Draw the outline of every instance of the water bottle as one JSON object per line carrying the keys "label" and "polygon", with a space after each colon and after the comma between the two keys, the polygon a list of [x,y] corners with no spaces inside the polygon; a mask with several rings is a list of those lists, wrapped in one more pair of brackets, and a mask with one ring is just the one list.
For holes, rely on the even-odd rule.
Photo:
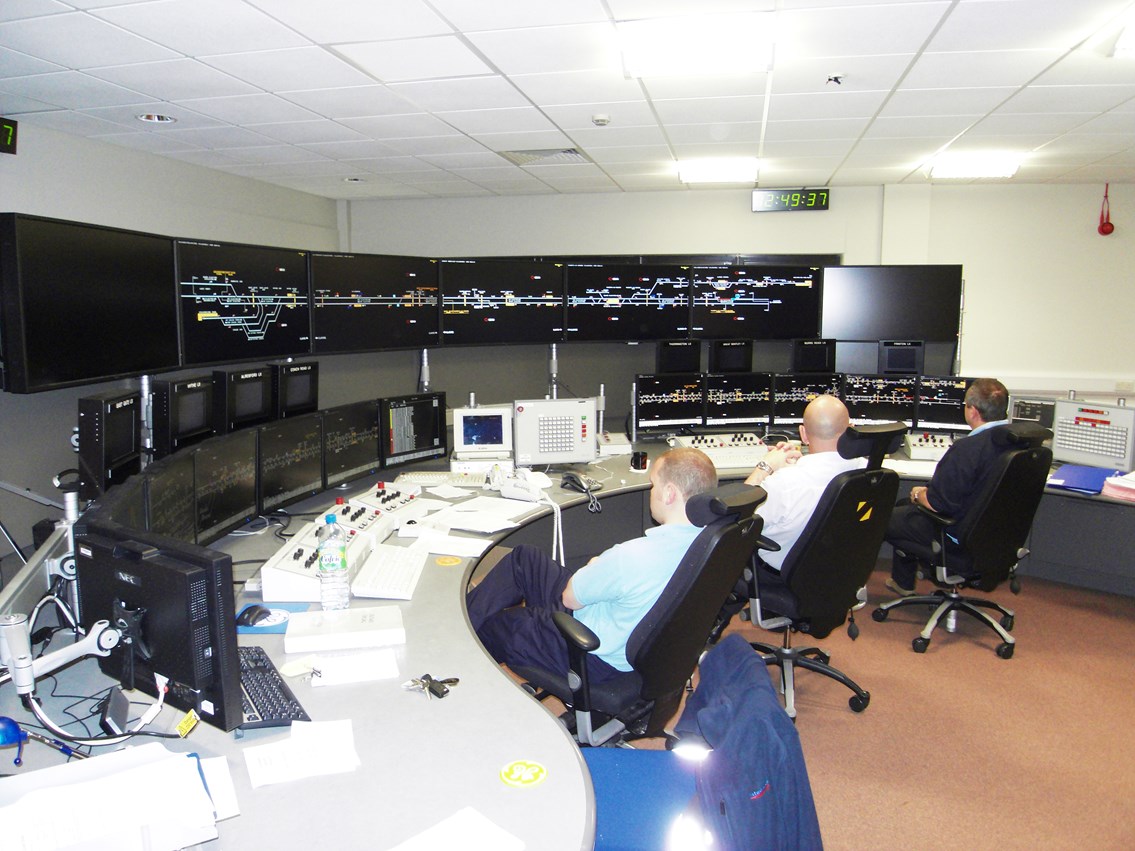
{"label": "water bottle", "polygon": [[339,525],[335,514],[327,514],[325,520],[325,525],[319,530],[318,541],[318,569],[322,610],[348,609],[350,600],[350,580],[346,557],[347,534],[343,528]]}

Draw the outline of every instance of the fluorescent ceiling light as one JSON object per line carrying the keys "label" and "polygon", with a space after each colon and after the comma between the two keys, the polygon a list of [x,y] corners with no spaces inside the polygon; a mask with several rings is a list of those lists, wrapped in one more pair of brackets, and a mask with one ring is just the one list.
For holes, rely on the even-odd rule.
{"label": "fluorescent ceiling light", "polygon": [[626,75],[630,77],[748,74],[767,71],[771,65],[774,17],[772,13],[739,13],[623,21],[616,24]]}
{"label": "fluorescent ceiling light", "polygon": [[759,162],[757,158],[749,157],[739,158],[709,158],[685,160],[678,161],[677,165],[679,180],[684,183],[756,183],[759,170]]}
{"label": "fluorescent ceiling light", "polygon": [[930,178],[943,179],[1009,178],[1013,176],[1019,168],[1022,156],[1016,153],[956,152],[941,154],[932,161]]}

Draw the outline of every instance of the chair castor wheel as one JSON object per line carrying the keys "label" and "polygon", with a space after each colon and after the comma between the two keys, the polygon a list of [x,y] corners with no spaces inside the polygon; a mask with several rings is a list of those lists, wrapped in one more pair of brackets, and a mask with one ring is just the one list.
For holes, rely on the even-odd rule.
{"label": "chair castor wheel", "polygon": [[1012,630],[1014,626],[1014,616],[1010,615],[1006,615],[1001,618],[1000,623],[1002,627],[1008,631]]}
{"label": "chair castor wheel", "polygon": [[912,640],[912,647],[915,652],[920,653],[925,653],[930,641],[927,639],[920,636]]}
{"label": "chair castor wheel", "polygon": [[888,610],[880,607],[872,611],[872,618],[877,622],[882,622],[887,619],[889,612]]}
{"label": "chair castor wheel", "polygon": [[999,657],[1003,659],[1009,659],[1013,656],[1015,648],[1015,644],[1004,642],[997,647],[996,652]]}
{"label": "chair castor wheel", "polygon": [[865,692],[863,696],[854,693],[849,699],[848,703],[851,710],[857,713],[863,712],[867,707],[870,701],[870,694]]}

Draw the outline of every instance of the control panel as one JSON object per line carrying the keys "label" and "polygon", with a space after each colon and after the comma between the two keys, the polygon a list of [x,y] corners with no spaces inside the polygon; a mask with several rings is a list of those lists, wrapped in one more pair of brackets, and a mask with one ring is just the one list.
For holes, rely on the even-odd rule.
{"label": "control panel", "polygon": [[924,432],[922,433],[909,433],[904,437],[906,453],[911,460],[930,461],[938,461],[954,443],[951,436],[939,433]]}

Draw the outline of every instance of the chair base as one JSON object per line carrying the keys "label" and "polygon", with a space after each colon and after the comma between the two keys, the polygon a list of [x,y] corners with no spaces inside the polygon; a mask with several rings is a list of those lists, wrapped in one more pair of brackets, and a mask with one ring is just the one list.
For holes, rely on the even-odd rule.
{"label": "chair base", "polygon": [[849,707],[856,712],[862,712],[869,704],[870,694],[843,673],[830,665],[830,655],[816,647],[799,648],[779,646],[757,642],[751,642],[751,646],[761,654],[766,666],[777,665],[781,670],[781,683],[786,712],[791,719],[797,717],[794,701],[794,669],[798,666],[806,670],[810,670],[840,682],[854,693],[849,699]]}
{"label": "chair base", "polygon": [[[921,653],[927,649],[934,631],[942,620],[946,617],[945,628],[948,632],[955,632],[957,613],[966,613],[992,629],[1003,641],[995,650],[999,658],[1008,659],[1012,657],[1015,646],[1015,639],[1009,632],[1013,627],[1015,615],[1013,611],[992,600],[984,598],[965,597],[956,591],[936,590],[933,594],[899,598],[880,605],[872,613],[873,619],[878,622],[884,621],[892,609],[912,605],[925,605],[935,609],[918,637],[911,642],[915,651]],[[986,609],[992,610],[1002,615],[998,621]]]}

